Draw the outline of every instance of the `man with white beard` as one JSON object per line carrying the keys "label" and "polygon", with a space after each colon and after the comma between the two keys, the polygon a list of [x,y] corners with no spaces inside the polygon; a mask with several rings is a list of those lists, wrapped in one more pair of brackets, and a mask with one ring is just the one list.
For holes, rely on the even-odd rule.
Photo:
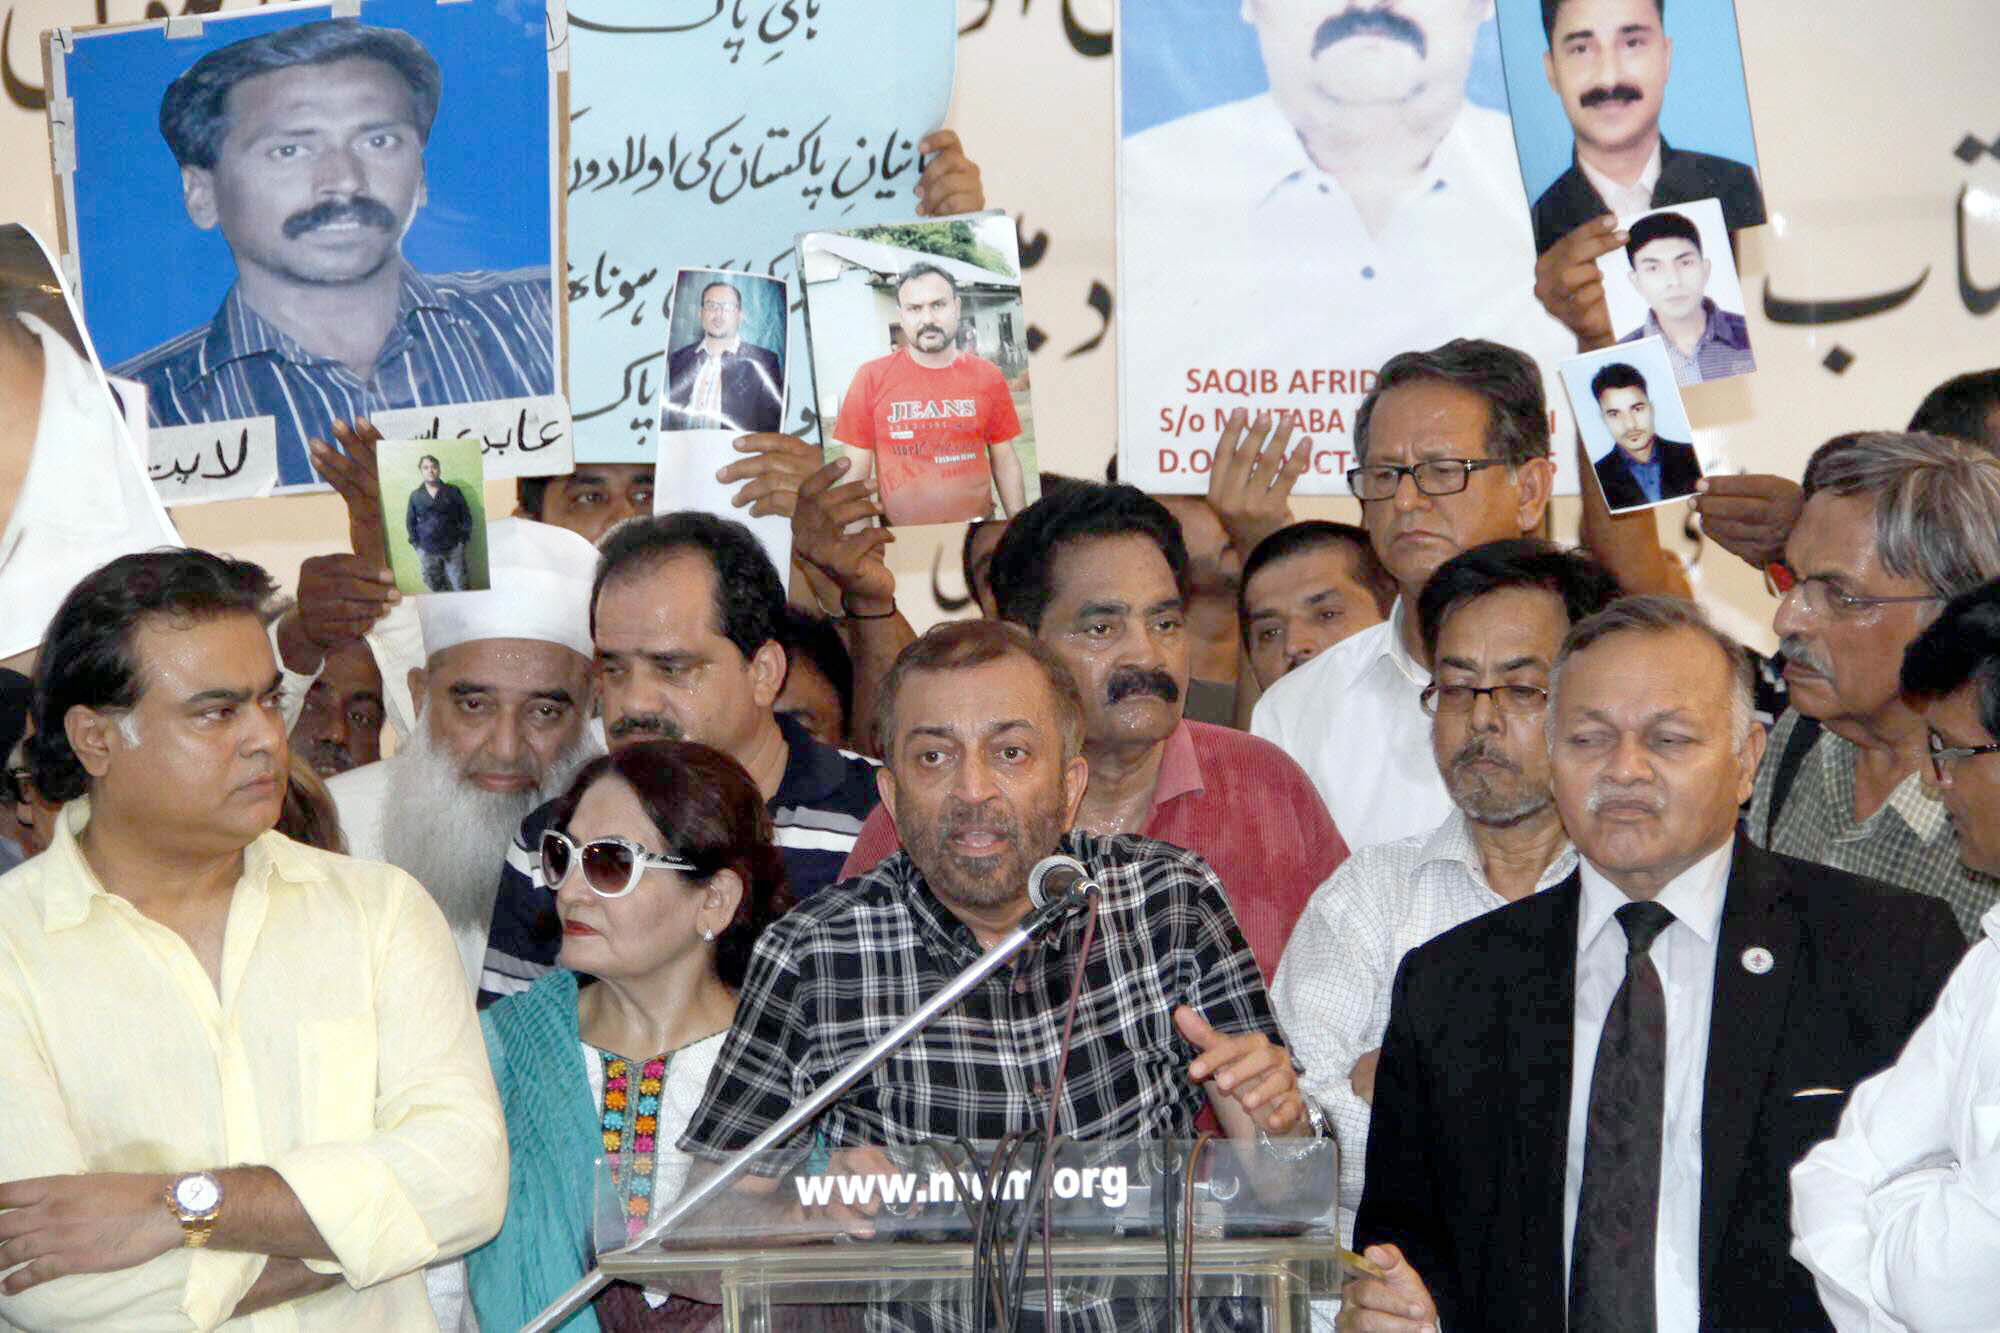
{"label": "man with white beard", "polygon": [[419,722],[403,748],[391,758],[343,773],[328,782],[351,854],[387,862],[412,874],[435,898],[451,926],[471,982],[477,981],[503,855],[523,817],[561,792],[578,767],[602,749],[587,721],[592,697],[589,601],[598,553],[588,541],[559,527],[507,518],[488,525],[491,590],[421,597],[418,603],[427,661],[409,674]]}

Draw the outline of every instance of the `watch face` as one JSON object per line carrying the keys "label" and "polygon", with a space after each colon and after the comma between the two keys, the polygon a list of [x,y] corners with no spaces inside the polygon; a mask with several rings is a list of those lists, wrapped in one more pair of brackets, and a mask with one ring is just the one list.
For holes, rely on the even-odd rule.
{"label": "watch face", "polygon": [[219,1183],[209,1174],[203,1173],[186,1177],[176,1183],[174,1194],[177,1205],[186,1212],[193,1214],[207,1213],[216,1207],[220,1200]]}

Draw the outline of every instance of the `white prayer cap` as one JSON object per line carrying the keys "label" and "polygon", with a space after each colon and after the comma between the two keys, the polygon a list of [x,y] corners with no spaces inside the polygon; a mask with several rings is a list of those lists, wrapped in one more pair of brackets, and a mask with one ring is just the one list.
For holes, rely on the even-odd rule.
{"label": "white prayer cap", "polygon": [[421,595],[416,599],[427,657],[469,641],[506,638],[536,640],[565,646],[588,658],[594,655],[589,623],[590,598],[599,553],[589,540],[567,529],[529,519],[507,518],[489,522],[486,532],[491,588],[483,591]]}

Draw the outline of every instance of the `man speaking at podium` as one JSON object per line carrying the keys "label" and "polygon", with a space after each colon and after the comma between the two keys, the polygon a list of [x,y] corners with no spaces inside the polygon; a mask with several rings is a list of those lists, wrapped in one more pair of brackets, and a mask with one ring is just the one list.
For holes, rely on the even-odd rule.
{"label": "man speaking at podium", "polygon": [[1203,1105],[1212,1106],[1229,1135],[1306,1135],[1313,1124],[1258,973],[1213,872],[1194,854],[1146,838],[1068,832],[1086,784],[1082,702],[1070,673],[1039,642],[1015,625],[983,620],[939,625],[904,650],[880,687],[881,791],[904,846],[866,875],[822,891],[773,925],[760,940],[718,1065],[682,1146],[704,1156],[739,1150],[1008,933],[1031,910],[1025,882],[1034,863],[1056,850],[1080,859],[1102,891],[1063,1085],[1053,1087],[1083,918],[1072,917],[888,1058],[815,1123],[825,1146],[904,1145],[945,1136],[988,1141],[1045,1127],[1079,1140],[1191,1137]]}

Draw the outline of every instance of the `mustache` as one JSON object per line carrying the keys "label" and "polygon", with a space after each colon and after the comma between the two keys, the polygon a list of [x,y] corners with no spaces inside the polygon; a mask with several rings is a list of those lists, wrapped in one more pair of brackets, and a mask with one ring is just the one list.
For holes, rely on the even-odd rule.
{"label": "mustache", "polygon": [[1579,105],[1587,110],[1608,102],[1635,103],[1643,100],[1644,94],[1636,86],[1622,83],[1588,90],[1579,97]]}
{"label": "mustache", "polygon": [[1586,796],[1585,808],[1588,813],[1595,814],[1600,812],[1604,806],[1612,804],[1637,806],[1654,815],[1662,814],[1666,807],[1665,798],[1655,792],[1618,786],[1614,784],[1601,782],[1593,784]]}
{"label": "mustache", "polygon": [[1487,737],[1478,736],[1471,739],[1455,753],[1449,764],[1454,770],[1475,762],[1486,761],[1518,775],[1521,771],[1520,767]]}
{"label": "mustache", "polygon": [[1779,647],[1780,653],[1784,658],[1818,674],[1829,676],[1833,674],[1831,665],[1824,654],[1800,636],[1782,636]]}
{"label": "mustache", "polygon": [[538,783],[543,775],[531,760],[514,764],[480,764],[461,769],[461,777],[469,783],[488,777],[526,778]]}
{"label": "mustache", "polygon": [[607,736],[612,739],[624,739],[629,737],[640,736],[676,741],[684,739],[683,728],[671,718],[657,714],[629,714],[616,719],[607,727]]}
{"label": "mustache", "polygon": [[344,745],[334,741],[319,738],[303,747],[304,757],[315,770],[328,769],[337,772],[345,772],[356,765]]}
{"label": "mustache", "polygon": [[1106,682],[1107,703],[1115,704],[1135,695],[1152,694],[1171,704],[1180,701],[1181,691],[1174,679],[1163,670],[1133,667],[1115,669]]}
{"label": "mustache", "polygon": [[945,808],[939,820],[939,837],[945,839],[967,832],[987,833],[1016,842],[1020,841],[1020,823],[1009,817],[993,802],[971,805],[952,798]]}
{"label": "mustache", "polygon": [[350,221],[392,232],[398,224],[397,216],[382,203],[369,196],[357,195],[347,200],[326,200],[287,218],[280,228],[286,239],[294,239],[309,232],[332,224]]}
{"label": "mustache", "polygon": [[1420,57],[1427,52],[1427,39],[1422,29],[1412,20],[1387,8],[1352,8],[1326,19],[1315,32],[1311,55],[1316,58],[1336,43],[1357,36],[1375,36],[1401,40],[1412,46]]}

